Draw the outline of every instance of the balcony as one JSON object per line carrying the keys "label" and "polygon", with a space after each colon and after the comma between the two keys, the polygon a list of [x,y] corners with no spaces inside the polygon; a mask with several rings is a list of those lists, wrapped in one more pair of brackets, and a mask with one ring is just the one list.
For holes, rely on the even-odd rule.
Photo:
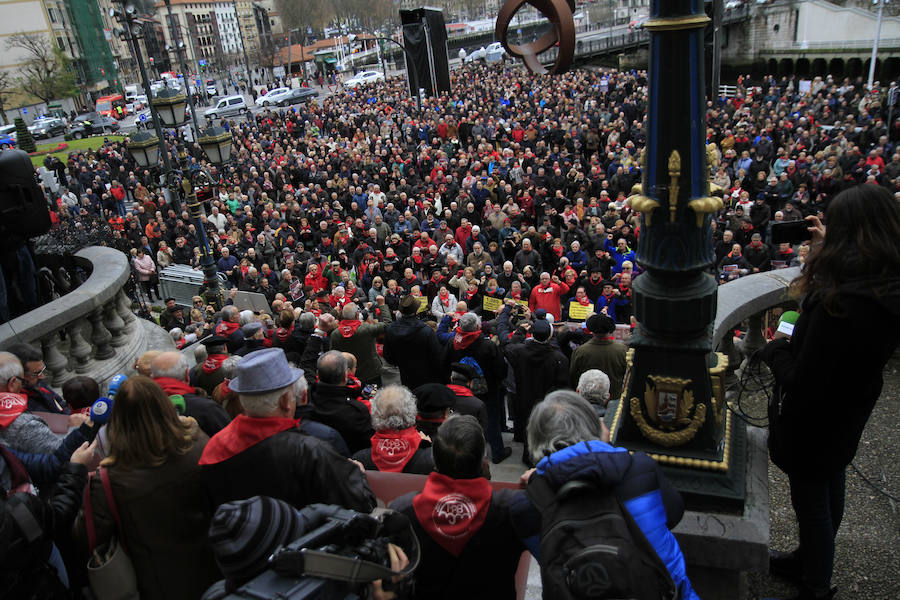
{"label": "balcony", "polygon": [[0,326],[0,350],[17,343],[28,343],[42,351],[47,371],[47,382],[58,390],[66,380],[78,375],[86,375],[95,379],[102,387],[114,374],[130,371],[135,359],[150,348],[164,350],[175,349],[170,336],[158,325],[137,317],[131,310],[131,301],[123,289],[131,274],[131,269],[124,253],[111,248],[92,246],[78,251],[74,256],[75,264],[90,273],[84,283],[64,296]]}

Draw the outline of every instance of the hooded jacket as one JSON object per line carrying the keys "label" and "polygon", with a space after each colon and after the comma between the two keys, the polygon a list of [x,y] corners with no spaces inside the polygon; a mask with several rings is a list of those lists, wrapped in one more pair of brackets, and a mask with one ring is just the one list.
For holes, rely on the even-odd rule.
{"label": "hooded jacket", "polygon": [[[670,531],[681,519],[684,508],[683,501],[677,491],[669,485],[655,461],[641,451],[632,455],[624,448],[619,448],[598,440],[590,440],[567,447],[541,459],[534,476],[545,477],[552,488],[557,489],[569,481],[577,480],[589,482],[601,489],[611,489],[639,527],[666,567],[680,592],[679,598],[686,600],[699,600],[687,577],[684,557],[675,536]],[[539,549],[541,516],[526,495],[517,496],[512,510],[515,527],[531,552],[540,560]]]}

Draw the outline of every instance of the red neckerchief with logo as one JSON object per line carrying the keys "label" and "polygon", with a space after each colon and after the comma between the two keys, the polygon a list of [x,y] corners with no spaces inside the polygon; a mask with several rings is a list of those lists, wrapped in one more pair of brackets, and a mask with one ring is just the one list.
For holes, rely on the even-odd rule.
{"label": "red neckerchief with logo", "polygon": [[492,491],[489,483],[485,478],[467,479],[454,479],[433,471],[428,477],[423,492],[413,498],[412,504],[417,518],[423,528],[433,540],[450,553],[457,557],[462,553],[471,537],[475,535],[484,524],[491,501]]}
{"label": "red neckerchief with logo", "polygon": [[295,427],[299,424],[300,419],[277,417],[256,418],[243,415],[238,415],[233,421],[211,438],[205,447],[198,464],[203,465],[217,464],[233,457],[251,447],[278,433]]}
{"label": "red neckerchief with logo", "polygon": [[459,350],[467,348],[481,335],[481,331],[465,332],[457,330],[453,342],[454,349]]}
{"label": "red neckerchief with logo", "polygon": [[355,319],[353,320],[340,320],[338,328],[341,334],[345,338],[349,338],[353,336],[362,323],[359,319]]}
{"label": "red neckerchief with logo", "polygon": [[0,395],[0,429],[4,429],[10,425],[21,414],[27,409],[27,395],[8,392],[2,392]]}
{"label": "red neckerchief with logo", "polygon": [[378,431],[371,437],[371,457],[378,470],[384,472],[402,472],[406,465],[416,452],[422,440],[415,426],[401,430]]}
{"label": "red neckerchief with logo", "polygon": [[219,369],[224,361],[230,356],[226,354],[210,354],[204,362],[201,369],[207,374],[210,374]]}
{"label": "red neckerchief with logo", "polygon": [[215,334],[224,337],[228,337],[240,328],[240,324],[232,322],[225,321],[221,321],[215,328]]}

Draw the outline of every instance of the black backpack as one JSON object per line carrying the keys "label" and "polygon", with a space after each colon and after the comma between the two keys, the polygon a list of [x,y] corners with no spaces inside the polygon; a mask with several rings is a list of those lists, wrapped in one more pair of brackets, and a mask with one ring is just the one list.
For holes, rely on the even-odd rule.
{"label": "black backpack", "polygon": [[555,600],[593,599],[640,600],[674,600],[678,598],[677,590],[667,569],[636,523],[612,490],[600,488],[588,482],[576,480],[568,482],[555,491],[543,476],[536,475],[528,482],[527,495],[542,516],[540,547],[543,598]]}

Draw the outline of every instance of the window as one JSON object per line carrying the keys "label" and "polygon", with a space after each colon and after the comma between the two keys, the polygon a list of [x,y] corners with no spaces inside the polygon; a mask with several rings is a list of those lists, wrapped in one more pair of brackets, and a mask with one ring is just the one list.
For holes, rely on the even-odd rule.
{"label": "window", "polygon": [[48,12],[49,20],[53,23],[57,23],[57,20],[56,11],[53,7],[49,7],[51,8],[48,8]]}
{"label": "window", "polygon": [[64,39],[62,37],[58,37],[56,38],[57,44],[58,46],[61,51],[65,51],[66,47]]}

